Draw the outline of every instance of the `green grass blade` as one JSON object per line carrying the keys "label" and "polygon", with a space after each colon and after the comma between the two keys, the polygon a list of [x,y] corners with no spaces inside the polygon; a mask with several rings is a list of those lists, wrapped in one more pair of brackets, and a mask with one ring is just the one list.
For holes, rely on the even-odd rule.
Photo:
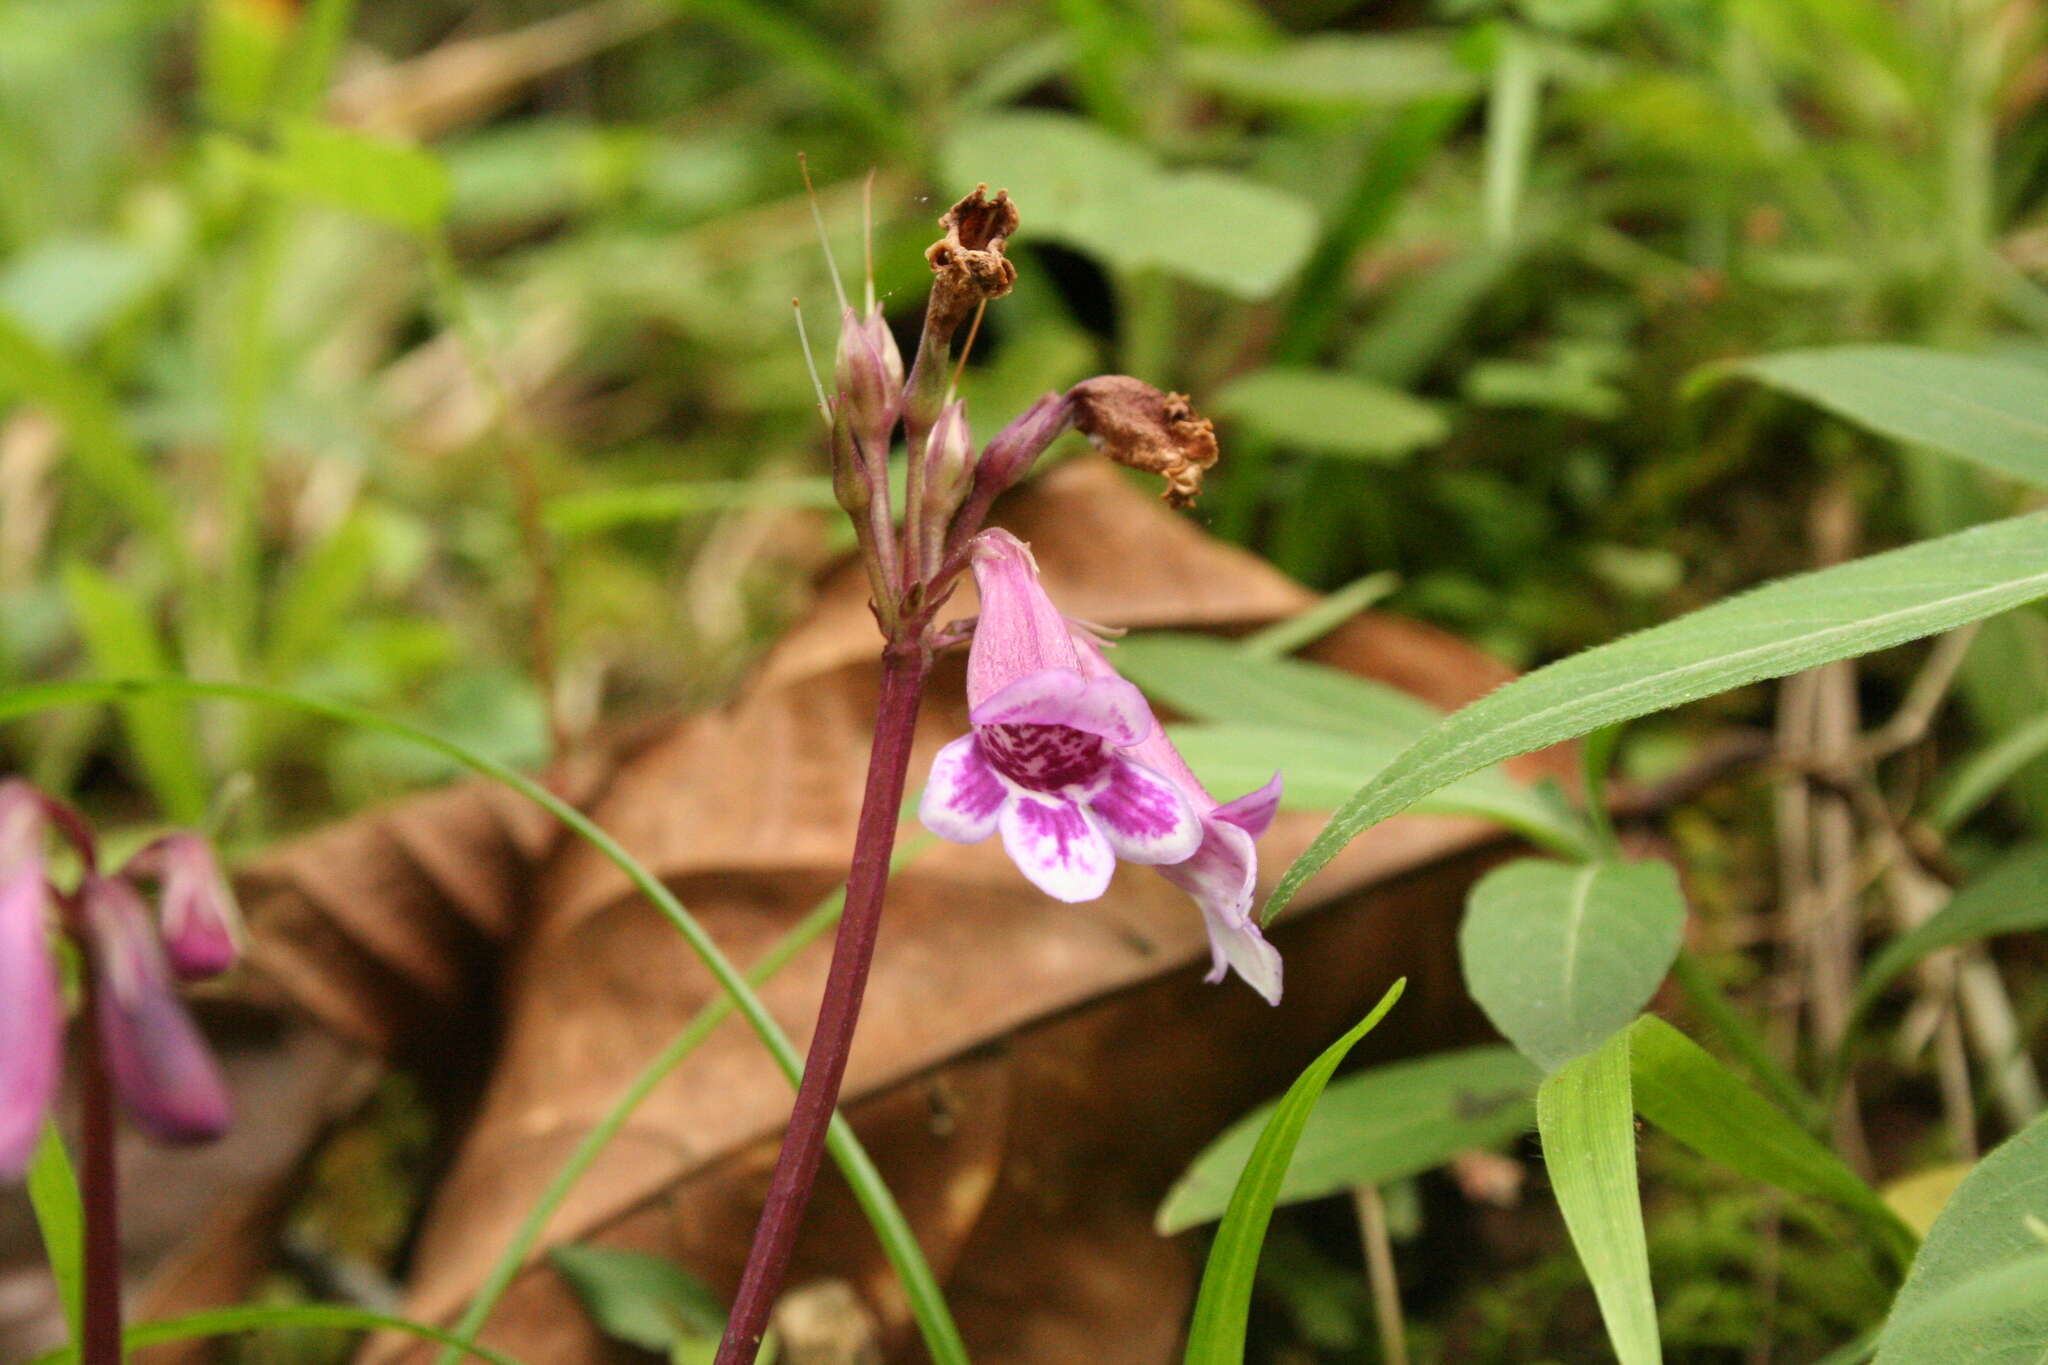
{"label": "green grass blade", "polygon": [[[174,678],[73,681],[31,685],[0,691],[0,721],[60,706],[128,701],[157,695],[218,698],[291,709],[391,735],[437,754],[504,785],[536,803],[612,862],[682,935],[730,997],[793,1086],[801,1077],[802,1057],[733,962],[664,885],[601,827],[538,783],[508,765],[425,730],[360,708],[279,688]],[[962,1365],[968,1358],[935,1276],[898,1204],[844,1117],[836,1115],[828,1132],[827,1145],[900,1278],[930,1355],[942,1365]]]}
{"label": "green grass blade", "polygon": [[1941,910],[1911,930],[1891,940],[1869,963],[1853,997],[1852,1016],[1861,1016],[1898,977],[1923,958],[1943,948],[2008,933],[2035,931],[2048,925],[2048,843],[2033,843],[2017,849],[1968,881]]}
{"label": "green grass blade", "polygon": [[1634,1117],[1630,1078],[1630,1035],[1625,1030],[1544,1080],[1537,1095],[1538,1126],[1546,1167],[1574,1246],[1592,1284],[1611,1341],[1621,1365],[1660,1365],[1662,1358],[1637,1178]]}
{"label": "green grass blade", "polygon": [[[111,675],[146,676],[170,672],[172,665],[144,603],[125,585],[83,561],[67,565],[62,580],[78,629],[96,666]],[[140,772],[170,820],[184,824],[198,823],[205,815],[208,790],[205,762],[198,745],[190,706],[166,698],[134,698],[118,707]]]}
{"label": "green grass blade", "polygon": [[1250,1301],[1261,1249],[1294,1149],[1326,1084],[1347,1053],[1386,1015],[1405,989],[1405,979],[1396,981],[1369,1014],[1314,1061],[1291,1086],[1277,1106],[1246,1163],[1209,1254],[1194,1309],[1185,1359],[1186,1365],[1242,1365]]}
{"label": "green grass blade", "polygon": [[[436,1342],[452,1342],[448,1332],[402,1318],[341,1305],[316,1304],[275,1307],[244,1307],[212,1310],[128,1328],[123,1337],[130,1350],[165,1343],[283,1330],[326,1330],[350,1332],[390,1331]],[[78,1357],[76,1347],[63,1347],[36,1357],[26,1365],[74,1365]],[[465,1353],[490,1365],[521,1365],[515,1357],[480,1347],[468,1347]]]}
{"label": "green grass blade", "polygon": [[80,1339],[83,1296],[83,1202],[72,1165],[55,1123],[47,1123],[27,1174],[26,1186],[50,1273],[59,1293],[73,1343]]}
{"label": "green grass blade", "polygon": [[1950,832],[1970,817],[2028,765],[2048,753],[2048,713],[2017,725],[1955,764],[1929,803],[1927,820],[1937,831]]}
{"label": "green grass blade", "polygon": [[1391,594],[1400,586],[1400,575],[1391,571],[1383,571],[1364,576],[1330,593],[1305,611],[1248,635],[1237,642],[1237,647],[1247,655],[1260,659],[1279,659],[1315,641]]}
{"label": "green grass blade", "polygon": [[1782,1111],[1766,1101],[1698,1045],[1662,1019],[1646,1015],[1629,1029],[1634,1105],[1638,1114],[1699,1154],[1776,1188],[1828,1200],[1857,1215],[1902,1265],[1910,1260],[1919,1240],[1880,1197],[1838,1157]]}
{"label": "green grass blade", "polygon": [[1649,630],[1594,648],[1523,676],[1445,719],[1361,788],[1284,874],[1263,915],[1267,921],[1357,834],[1450,782],[1494,763],[1614,724],[1742,686],[1939,633],[2048,595],[2048,512],[2035,512],[1773,583]]}

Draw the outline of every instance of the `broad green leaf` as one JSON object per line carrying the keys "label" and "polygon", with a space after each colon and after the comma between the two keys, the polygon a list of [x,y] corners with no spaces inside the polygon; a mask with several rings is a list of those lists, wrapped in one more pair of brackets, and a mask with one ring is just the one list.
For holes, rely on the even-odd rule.
{"label": "broad green leaf", "polygon": [[1242,1365],[1250,1301],[1261,1247],[1294,1149],[1326,1084],[1345,1056],[1389,1011],[1405,989],[1405,979],[1396,981],[1369,1014],[1314,1061],[1290,1087],[1275,1108],[1245,1164],[1207,1258],[1192,1317],[1185,1359],[1187,1365]]}
{"label": "broad green leaf", "polygon": [[1422,796],[1482,767],[1609,725],[1738,687],[1938,633],[2048,595],[2048,512],[2036,512],[1775,582],[1658,627],[1588,650],[1524,676],[1450,716],[1361,788],[1284,875],[1264,913],[1268,921],[1306,881],[1362,830],[1410,806]]}
{"label": "broad green leaf", "polygon": [[1478,75],[1457,60],[1448,41],[1420,34],[1368,35],[1331,33],[1305,38],[1269,48],[1211,46],[1191,47],[1179,56],[1179,74],[1183,79],[1245,102],[1286,107],[1362,108],[1395,105],[1430,97],[1470,92],[1478,85]]}
{"label": "broad green leaf", "polygon": [[[1534,1120],[1533,1093],[1540,1075],[1512,1048],[1488,1045],[1379,1067],[1333,1080],[1313,1110],[1285,1174],[1275,1202],[1286,1205],[1368,1185],[1381,1185],[1432,1170],[1464,1151],[1497,1146],[1529,1128]],[[1234,1123],[1192,1162],[1162,1203],[1155,1220],[1159,1231],[1167,1236],[1221,1216],[1252,1151],[1276,1107],[1268,1104]]]}
{"label": "broad green leaf", "polygon": [[562,1245],[550,1250],[549,1259],[570,1285],[600,1329],[611,1338],[666,1355],[707,1340],[714,1348],[724,1329],[728,1312],[707,1286],[674,1262],[655,1256],[619,1249],[580,1245]]}
{"label": "broad green leaf", "polygon": [[[465,1355],[495,1365],[521,1365],[516,1358],[484,1346],[460,1343],[443,1330],[399,1317],[336,1304],[307,1304],[281,1307],[244,1307],[209,1310],[171,1319],[132,1326],[124,1331],[124,1342],[130,1350],[161,1344],[266,1332],[319,1330],[355,1333],[392,1332],[459,1347]],[[68,1346],[37,1356],[26,1365],[75,1365],[79,1358],[76,1346]]]}
{"label": "broad green leaf", "polygon": [[1859,345],[1793,351],[1759,357],[1728,366],[1725,372],[1744,375],[1800,396],[1880,434],[1902,442],[1925,446],[2037,485],[2048,484],[2048,370],[2015,361],[1895,345]]}
{"label": "broad green leaf", "polygon": [[1634,1105],[1641,1116],[1699,1154],[1778,1189],[1828,1200],[1859,1216],[1873,1235],[1884,1243],[1904,1262],[1910,1259],[1917,1239],[1876,1192],[1813,1136],[1682,1033],[1657,1017],[1645,1016],[1629,1029]]}
{"label": "broad green leaf", "polygon": [[27,1173],[26,1185],[50,1274],[58,1290],[73,1341],[79,1340],[83,1294],[83,1203],[75,1175],[61,1137],[54,1123],[47,1123]]}
{"label": "broad green leaf", "polygon": [[2048,928],[2048,843],[2033,843],[2015,850],[1964,884],[1935,915],[1886,944],[1868,965],[1853,1000],[1854,1013],[1866,1010],[1891,983],[1918,961],[1941,949],[1998,935]]}
{"label": "broad green leaf", "polygon": [[1235,647],[1243,654],[1266,660],[1281,658],[1317,640],[1397,590],[1401,577],[1392,571],[1380,571],[1358,579],[1330,593],[1304,611],[1256,631],[1238,640]]}
{"label": "broad green leaf", "polygon": [[[65,589],[80,633],[97,667],[107,674],[128,677],[147,677],[171,672],[168,658],[144,604],[124,585],[84,562],[73,562],[64,571]],[[120,710],[136,760],[169,821],[195,824],[205,813],[208,787],[205,763],[197,743],[190,705],[163,698],[139,698],[121,703]]]}
{"label": "broad green leaf", "polygon": [[[1327,811],[1342,803],[1364,776],[1383,767],[1400,752],[1402,744],[1316,730],[1235,724],[1169,726],[1172,739],[1204,784],[1214,793],[1236,795],[1263,786],[1277,770],[1284,778],[1282,800],[1287,809]],[[1576,813],[1545,789],[1521,784],[1496,769],[1470,775],[1420,800],[1411,809],[1419,813],[1476,816],[1498,822],[1547,850],[1576,858],[1592,852],[1590,834]]]}
{"label": "broad green leaf", "polygon": [[1679,949],[1685,909],[1675,873],[1664,861],[1563,863],[1528,858],[1490,871],[1471,891],[1458,941],[1466,985],[1496,1028],[1527,1057],[1549,1072],[1588,1052],[1635,1019],[1663,979]]}
{"label": "broad green leaf", "polygon": [[980,181],[1009,189],[1023,207],[1025,235],[1068,243],[1124,270],[1158,269],[1250,300],[1268,297],[1298,269],[1314,242],[1316,215],[1304,200],[1241,176],[1210,171],[1169,172],[1160,167],[1149,151],[1105,132],[1078,117],[1044,112],[1011,112],[970,120],[949,137],[941,153],[947,181],[970,185]]}
{"label": "broad green leaf", "polygon": [[285,194],[335,207],[410,232],[426,235],[439,231],[450,197],[448,177],[438,158],[422,147],[309,120],[292,120],[284,126],[275,153],[257,155],[239,147],[232,153],[265,183]]}
{"label": "broad green leaf", "polygon": [[77,235],[45,240],[19,255],[0,272],[0,306],[53,348],[70,352],[97,338],[110,322],[134,306],[162,277],[162,263],[152,254],[122,239],[101,235]]}
{"label": "broad green leaf", "polygon": [[1988,1365],[2039,1361],[2048,1349],[2048,1206],[2048,1117],[2042,1117],[1987,1155],[1961,1183],[1924,1241],[1878,1341],[1877,1365]]}
{"label": "broad green leaf", "polygon": [[828,477],[791,479],[712,480],[593,490],[552,498],[542,511],[549,530],[564,537],[582,536],[638,523],[671,521],[684,516],[747,506],[791,506],[827,509],[838,506]]}
{"label": "broad green leaf", "polygon": [[1662,1358],[1637,1178],[1635,1129],[1630,1080],[1630,1038],[1618,1032],[1597,1050],[1574,1061],[1545,1079],[1537,1094],[1538,1127],[1546,1169],[1572,1241],[1595,1292],[1607,1331],[1621,1365],[1661,1365]]}
{"label": "broad green leaf", "polygon": [[1232,382],[1212,402],[1215,412],[1235,418],[1253,432],[1276,443],[1318,454],[1373,460],[1392,460],[1444,440],[1450,423],[1440,408],[1389,386],[1345,374],[1305,368],[1276,366],[1257,371]]}

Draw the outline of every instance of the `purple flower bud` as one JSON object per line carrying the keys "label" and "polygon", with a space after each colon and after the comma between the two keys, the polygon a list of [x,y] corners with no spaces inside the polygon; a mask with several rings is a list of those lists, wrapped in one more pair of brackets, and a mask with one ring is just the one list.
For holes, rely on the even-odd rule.
{"label": "purple flower bud", "polygon": [[858,317],[850,307],[844,310],[835,359],[834,382],[839,402],[847,407],[850,427],[873,460],[885,457],[889,434],[899,412],[905,372],[899,348],[879,308],[871,309],[865,318]]}
{"label": "purple flower bud", "polygon": [[[39,857],[32,856],[8,872],[0,872],[0,1181],[20,1178],[33,1154],[60,1075],[62,1026],[58,976],[49,945],[46,917],[47,892]],[[17,838],[10,821],[18,815],[10,792],[0,791],[0,844]]]}
{"label": "purple flower bud", "polygon": [[1073,404],[1065,395],[1049,392],[1006,426],[989,442],[975,469],[976,492],[985,500],[989,500],[1014,485],[1028,472],[1039,456],[1073,421]]}
{"label": "purple flower bud", "polygon": [[233,895],[207,840],[196,834],[182,832],[165,836],[154,845],[154,869],[160,879],[159,923],[170,967],[182,981],[202,980],[222,974],[235,964],[240,950],[240,917]]}
{"label": "purple flower bud", "polygon": [[140,895],[126,880],[90,875],[81,885],[79,894],[92,962],[94,1000],[101,1045],[116,1088],[140,1129],[162,1142],[187,1143],[217,1138],[229,1127],[231,1112],[226,1087],[204,1040],[176,993],[169,962]]}
{"label": "purple flower bud", "polygon": [[968,493],[972,482],[972,439],[963,401],[956,400],[943,408],[928,434],[925,453],[926,464],[925,483],[928,512],[940,535]]}

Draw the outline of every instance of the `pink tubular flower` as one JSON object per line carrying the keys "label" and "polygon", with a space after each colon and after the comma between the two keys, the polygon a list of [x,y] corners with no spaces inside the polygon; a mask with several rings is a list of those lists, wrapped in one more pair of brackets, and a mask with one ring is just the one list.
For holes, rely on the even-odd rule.
{"label": "pink tubular flower", "polygon": [[160,887],[159,921],[163,943],[171,969],[181,981],[197,981],[217,976],[232,968],[240,952],[240,921],[233,894],[208,841],[198,834],[180,832],[164,836],[137,854],[124,871],[156,876]]}
{"label": "pink tubular flower", "polygon": [[1205,915],[1215,966],[1208,979],[1217,982],[1231,967],[1271,1003],[1281,996],[1281,962],[1250,914],[1256,866],[1253,842],[1270,822],[1279,798],[1280,780],[1228,804],[1216,804],[1160,729],[1137,689],[1116,674],[1091,636],[1071,626],[1042,590],[1028,547],[1006,532],[990,530],[976,541],[973,564],[983,603],[967,666],[972,733],[946,746],[936,758],[919,816],[931,831],[956,842],[977,842],[999,831],[1011,857],[1031,882],[1068,902],[1094,899],[1105,891],[1115,857],[1156,866],[1170,881],[1192,894]]}
{"label": "pink tubular flower", "polygon": [[47,900],[40,848],[42,821],[38,800],[23,783],[0,784],[0,1180],[19,1179],[32,1157],[57,1086],[61,1064],[62,1019],[57,970],[48,943]]}
{"label": "pink tubular flower", "polygon": [[[1278,773],[1262,788],[1219,805],[1198,780],[1161,727],[1130,750],[1130,757],[1172,780],[1198,814],[1202,830],[1201,846],[1186,860],[1158,869],[1167,879],[1193,897],[1202,911],[1212,950],[1213,967],[1206,980],[1217,983],[1232,969],[1271,1004],[1278,1004],[1282,989],[1282,963],[1278,952],[1264,938],[1251,911],[1257,872],[1255,840],[1265,832],[1277,811],[1283,782]],[[1093,636],[1078,630],[1074,634],[1083,673],[1092,678],[1117,676]]]}
{"label": "pink tubular flower", "polygon": [[123,879],[88,874],[78,894],[95,977],[95,1010],[103,1051],[117,1091],[137,1125],[150,1136],[167,1143],[199,1142],[220,1136],[232,1121],[227,1089],[202,1036],[177,995],[169,961],[140,894]]}
{"label": "pink tubular flower", "polygon": [[1031,882],[1058,899],[1075,903],[1095,899],[1105,892],[1116,858],[1152,865],[1175,864],[1193,855],[1203,838],[1195,812],[1174,782],[1127,755],[1157,727],[1139,690],[1119,677],[1085,677],[1068,625],[1039,585],[1029,548],[1005,531],[990,531],[976,541],[972,564],[983,602],[967,667],[971,731],[938,754],[921,804],[920,817],[933,832],[955,842],[978,842],[999,831],[1010,856]]}

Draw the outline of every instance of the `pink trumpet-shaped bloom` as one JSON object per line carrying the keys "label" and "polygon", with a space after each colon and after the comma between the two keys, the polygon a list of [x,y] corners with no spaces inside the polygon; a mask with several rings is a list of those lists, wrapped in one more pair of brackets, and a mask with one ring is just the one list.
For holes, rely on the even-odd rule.
{"label": "pink trumpet-shaped bloom", "polygon": [[1202,841],[1202,826],[1180,787],[1129,753],[1158,728],[1141,693],[1121,677],[1086,677],[1067,623],[1043,591],[1028,547],[1007,532],[989,531],[977,539],[971,562],[981,594],[981,611],[969,656],[967,685],[972,731],[938,754],[919,809],[924,825],[945,839],[970,844],[1000,833],[1006,850],[1027,878],[1048,894],[1070,903],[1095,899],[1105,892],[1117,859],[1156,866],[1178,863],[1193,855]]}
{"label": "pink trumpet-shaped bloom", "polygon": [[169,964],[179,980],[202,980],[223,974],[233,966],[239,954],[239,916],[233,895],[208,841],[195,833],[176,833],[164,837],[148,851],[160,882],[160,929]]}
{"label": "pink trumpet-shaped bloom", "polygon": [[170,963],[140,895],[124,880],[90,874],[80,887],[79,899],[94,968],[96,1016],[102,1047],[118,1093],[139,1128],[160,1141],[178,1143],[203,1141],[222,1135],[232,1119],[227,1090],[205,1042],[176,993]]}
{"label": "pink trumpet-shaped bloom", "polygon": [[[1194,898],[1203,913],[1212,951],[1213,967],[1206,979],[1215,984],[1231,969],[1270,1003],[1278,1004],[1282,989],[1282,962],[1278,951],[1263,937],[1252,911],[1257,872],[1255,840],[1265,832],[1278,808],[1283,782],[1278,773],[1262,788],[1219,805],[1197,778],[1161,727],[1129,751],[1131,758],[1172,781],[1198,814],[1203,836],[1197,851],[1186,860],[1158,868],[1163,876]],[[1092,635],[1074,631],[1082,673],[1092,678],[1117,676]]]}
{"label": "pink trumpet-shaped bloom", "polygon": [[[57,968],[50,950],[46,920],[47,894],[40,858],[33,855],[0,864],[0,1180],[19,1179],[31,1159],[56,1090],[61,1066],[62,1019]],[[0,794],[0,825],[11,814]]]}

